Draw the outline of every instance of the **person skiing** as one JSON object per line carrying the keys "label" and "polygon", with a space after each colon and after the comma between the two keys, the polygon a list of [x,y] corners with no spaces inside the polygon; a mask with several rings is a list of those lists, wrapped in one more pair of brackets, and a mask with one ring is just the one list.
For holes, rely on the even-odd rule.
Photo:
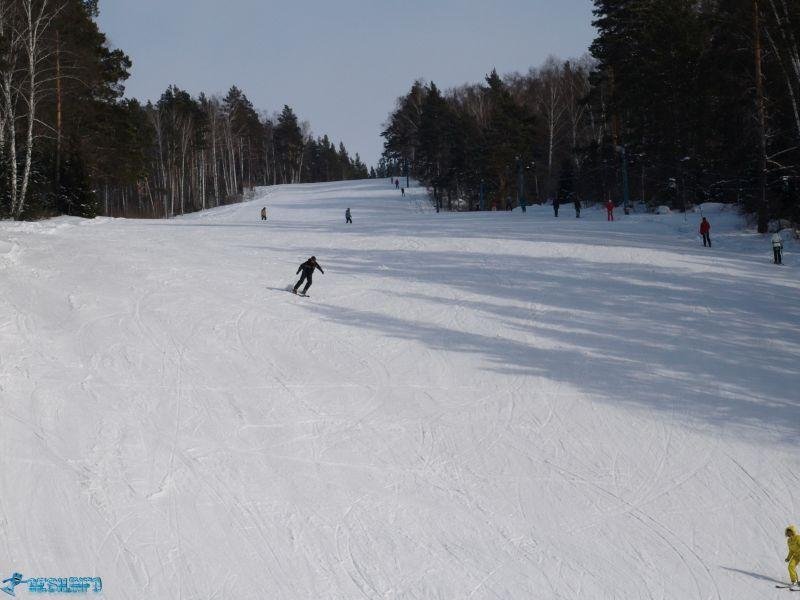
{"label": "person skiing", "polygon": [[267,219],[267,209],[268,208],[264,207],[261,210],[261,219],[262,221],[266,221]]}
{"label": "person skiing", "polygon": [[705,217],[703,217],[700,226],[699,230],[703,240],[704,247],[711,247],[710,232],[710,224]]}
{"label": "person skiing", "polygon": [[787,544],[789,552],[785,560],[788,565],[788,569],[791,585],[796,587],[800,585],[800,581],[798,578],[797,567],[800,562],[800,535],[798,535],[796,526],[790,525],[785,530],[785,535],[787,539]]}
{"label": "person skiing", "polygon": [[561,202],[561,192],[560,192],[554,197],[553,202],[553,208],[555,217],[557,218]]}
{"label": "person skiing", "polygon": [[403,187],[401,187],[401,195],[404,196],[405,196],[405,188]]}
{"label": "person skiing", "polygon": [[349,207],[346,210],[345,215],[346,219],[346,223],[352,224],[351,211]]}
{"label": "person skiing", "polygon": [[609,199],[606,204],[605,206],[607,211],[607,220],[610,221],[614,221],[614,209],[615,207],[613,201]]}
{"label": "person skiing", "polygon": [[293,289],[293,293],[297,294],[297,290],[305,280],[306,284],[302,292],[302,295],[306,295],[308,290],[312,284],[313,274],[316,268],[324,275],[324,271],[317,262],[315,257],[313,256],[299,266],[296,275],[302,273],[300,280],[295,285]]}
{"label": "person skiing", "polygon": [[399,179],[395,179],[395,185],[396,189],[399,189]]}
{"label": "person skiing", "polygon": [[576,215],[576,218],[580,218],[581,208],[581,203],[579,199],[576,194],[573,202],[575,210]]}
{"label": "person skiing", "polygon": [[782,263],[782,257],[783,241],[779,231],[776,231],[773,235],[771,239],[774,255],[774,264],[781,265]]}

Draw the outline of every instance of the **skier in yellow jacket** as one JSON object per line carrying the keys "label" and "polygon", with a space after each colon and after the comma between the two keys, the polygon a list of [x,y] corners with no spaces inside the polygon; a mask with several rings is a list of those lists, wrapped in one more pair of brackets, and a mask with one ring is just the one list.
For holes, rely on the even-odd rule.
{"label": "skier in yellow jacket", "polygon": [[792,585],[798,585],[798,580],[797,567],[800,562],[800,535],[798,535],[796,526],[791,525],[786,528],[785,533],[787,539],[787,543],[789,551],[785,560],[788,564],[788,568],[790,579]]}

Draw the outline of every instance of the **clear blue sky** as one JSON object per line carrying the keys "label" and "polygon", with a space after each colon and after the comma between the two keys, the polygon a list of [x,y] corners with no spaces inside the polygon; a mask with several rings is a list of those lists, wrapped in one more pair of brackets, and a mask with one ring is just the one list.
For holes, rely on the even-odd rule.
{"label": "clear blue sky", "polygon": [[374,0],[100,0],[100,25],[115,46],[124,50],[133,60],[132,78],[127,83],[128,95],[144,100],[157,98],[170,83],[193,93],[224,94],[232,84],[242,88],[257,108],[272,112],[289,103],[303,120],[309,120],[316,135],[327,133],[334,141],[343,141],[352,153],[359,152],[367,164],[375,164],[382,150],[381,128],[397,97],[405,93],[416,78],[423,78],[445,88],[479,80],[495,66],[499,72],[524,71],[541,63],[550,53],[564,58],[583,55],[593,38],[590,0]]}

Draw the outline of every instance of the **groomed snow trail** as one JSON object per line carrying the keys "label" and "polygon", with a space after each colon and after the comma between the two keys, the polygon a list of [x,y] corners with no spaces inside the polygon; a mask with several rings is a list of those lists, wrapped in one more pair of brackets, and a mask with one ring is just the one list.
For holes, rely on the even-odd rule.
{"label": "groomed snow trail", "polygon": [[[635,216],[607,224],[595,210],[576,221],[567,205],[557,221],[547,209],[491,214],[431,214],[415,189],[404,199],[385,181],[268,188],[253,202],[163,222],[59,219],[35,224],[0,223],[0,576],[102,576],[105,599],[212,600],[403,598],[719,599],[783,597],[773,582],[785,580],[783,528],[800,520],[800,399],[800,269],[771,266],[768,240],[738,231],[738,217],[720,210],[710,213],[715,248],[705,250],[695,237],[697,215]],[[324,268],[305,299],[286,293],[298,265],[313,253]],[[258,220],[262,204],[269,206],[270,221]],[[349,205],[355,224],[343,223]]]}

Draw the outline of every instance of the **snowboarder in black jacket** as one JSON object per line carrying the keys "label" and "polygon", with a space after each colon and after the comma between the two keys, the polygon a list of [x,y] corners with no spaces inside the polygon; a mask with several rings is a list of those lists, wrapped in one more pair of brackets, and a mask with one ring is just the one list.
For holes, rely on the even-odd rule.
{"label": "snowboarder in black jacket", "polygon": [[300,280],[296,284],[293,289],[293,293],[297,294],[297,290],[305,280],[306,284],[302,292],[304,296],[312,284],[313,272],[317,269],[324,274],[324,271],[317,262],[315,257],[313,256],[298,267],[297,274],[302,273]]}

